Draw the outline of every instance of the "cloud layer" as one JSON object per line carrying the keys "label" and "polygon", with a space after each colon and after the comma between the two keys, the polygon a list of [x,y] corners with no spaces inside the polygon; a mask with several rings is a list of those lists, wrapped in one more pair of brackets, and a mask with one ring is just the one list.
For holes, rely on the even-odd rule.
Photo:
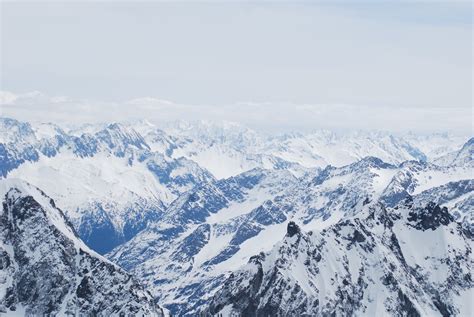
{"label": "cloud layer", "polygon": [[36,90],[82,98],[94,98],[100,100],[122,100],[151,95],[183,103],[212,104],[229,104],[241,101],[308,103],[418,106],[423,107],[472,106],[472,8],[470,4],[396,1],[355,1],[275,2],[189,3],[119,1],[114,3],[94,2],[2,2],[1,19],[1,90],[22,91]]}
{"label": "cloud layer", "polygon": [[30,121],[34,121],[76,124],[85,123],[120,121],[145,119],[158,124],[178,120],[201,120],[238,122],[258,130],[271,132],[304,131],[316,129],[349,130],[355,129],[370,130],[384,130],[398,132],[410,131],[423,133],[448,131],[465,134],[472,134],[472,109],[463,107],[404,107],[338,104],[302,104],[269,102],[265,103],[250,102],[218,105],[196,104],[182,104],[151,97],[133,99],[116,102],[93,100],[75,99],[63,96],[51,96],[38,92],[19,94],[3,91],[0,95],[0,115]]}

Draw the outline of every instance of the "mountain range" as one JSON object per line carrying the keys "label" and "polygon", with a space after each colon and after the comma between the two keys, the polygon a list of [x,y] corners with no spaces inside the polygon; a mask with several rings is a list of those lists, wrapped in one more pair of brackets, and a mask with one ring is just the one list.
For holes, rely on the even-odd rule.
{"label": "mountain range", "polygon": [[0,117],[0,169],[3,206],[1,235],[2,243],[0,311],[30,314],[167,315],[191,316],[202,315],[285,316],[342,315],[465,315],[473,310],[469,298],[473,296],[472,268],[472,246],[474,234],[474,139],[450,134],[416,135],[393,135],[387,132],[342,132],[321,131],[268,136],[235,123],[177,122],[158,127],[146,121],[86,125],[70,127],[47,123],[30,123]]}

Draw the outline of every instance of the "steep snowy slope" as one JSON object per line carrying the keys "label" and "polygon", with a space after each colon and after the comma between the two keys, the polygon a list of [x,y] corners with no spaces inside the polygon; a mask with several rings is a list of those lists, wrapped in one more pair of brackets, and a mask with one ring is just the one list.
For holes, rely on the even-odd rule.
{"label": "steep snowy slope", "polygon": [[418,206],[422,206],[431,201],[448,208],[456,221],[461,223],[464,228],[474,237],[474,179],[465,180],[450,182],[446,184],[428,189],[414,196],[414,203]]}
{"label": "steep snowy slope", "polygon": [[0,143],[5,144],[14,143],[19,146],[25,143],[31,143],[36,141],[35,133],[30,124],[24,122],[20,122],[16,120],[8,118],[1,118],[0,123]]}
{"label": "steep snowy slope", "polygon": [[396,166],[386,163],[377,158],[367,157],[357,162],[340,168],[330,166],[319,172],[307,183],[301,182],[292,189],[282,193],[273,200],[265,203],[266,209],[271,208],[272,215],[280,214],[291,215],[308,229],[316,229],[338,221],[353,212],[353,207],[364,200],[380,200],[388,205],[394,205],[407,196],[418,194],[426,190],[453,182],[471,180],[474,170],[469,167],[440,167],[427,163],[412,161]]}
{"label": "steep snowy slope", "polygon": [[0,314],[33,316],[40,315],[51,315],[74,316],[80,315],[109,316],[129,315],[138,316],[163,316],[163,312],[154,302],[150,294],[127,273],[91,250],[80,240],[60,209],[56,208],[54,201],[38,189],[23,181],[12,179],[0,181],[0,195],[2,202],[0,217]]}
{"label": "steep snowy slope", "polygon": [[[193,162],[182,159],[168,162],[160,155],[153,155],[142,161],[136,161],[130,165],[126,159],[109,155],[98,154],[92,157],[78,158],[66,153],[51,158],[41,158],[38,162],[25,164],[10,173],[11,177],[17,177],[25,179],[51,193],[60,207],[69,210],[67,216],[73,223],[80,235],[91,247],[100,252],[106,252],[119,243],[127,240],[132,237],[146,225],[150,220],[159,218],[167,205],[181,192],[188,190],[201,181],[212,180],[212,176],[201,169]],[[105,241],[99,238],[103,235],[109,236],[109,240]]]}
{"label": "steep snowy slope", "polygon": [[27,161],[37,161],[39,156],[35,148],[36,137],[32,128],[28,123],[23,123],[13,119],[4,118],[0,118],[0,177],[5,177],[9,171],[17,167]]}
{"label": "steep snowy slope", "polygon": [[[246,233],[236,225],[222,232],[222,222],[229,222],[236,218],[245,216],[266,200],[273,197],[286,188],[295,184],[296,180],[288,171],[269,171],[256,169],[231,178],[202,185],[182,195],[169,206],[164,217],[149,226],[130,241],[115,249],[108,255],[110,259],[143,279],[158,298],[169,303],[174,313],[180,314],[181,309],[179,302],[183,301],[182,306],[194,304],[200,299],[200,293],[192,294],[186,293],[185,288],[192,288],[192,279],[196,278],[200,283],[207,278],[202,276],[209,266],[207,262],[217,256],[230,242],[234,247],[233,253],[229,252],[228,257],[239,250],[239,244],[246,240]],[[213,279],[218,272],[213,272],[209,278]],[[202,291],[196,287],[195,292]]]}
{"label": "steep snowy slope", "polygon": [[[143,278],[155,296],[174,313],[194,315],[197,309],[222,281],[225,276],[245,263],[249,257],[261,251],[269,251],[285,232],[286,221],[292,220],[301,224],[305,230],[320,230],[356,213],[364,202],[381,200],[384,204],[395,205],[407,197],[417,194],[417,201],[425,203],[434,200],[451,207],[459,197],[469,198],[473,193],[470,176],[473,169],[461,167],[439,167],[428,163],[408,162],[397,166],[385,163],[377,158],[369,157],[341,168],[329,167],[321,171],[316,171],[297,181],[287,182],[282,186],[282,178],[271,177],[270,188],[274,189],[271,195],[262,194],[260,187],[264,184],[261,180],[249,193],[235,203],[230,194],[240,198],[243,183],[230,180],[222,180],[182,195],[166,210],[166,216],[142,232],[134,239],[116,249],[108,255],[114,261]],[[452,210],[460,221],[473,206],[468,199]],[[259,179],[261,171],[256,170],[238,176],[233,179]],[[229,184],[235,184],[230,191],[226,190]],[[435,200],[444,195],[440,192],[444,192],[445,200]],[[266,175],[276,175],[267,170]],[[458,190],[454,184],[460,184]]]}
{"label": "steep snowy slope", "polygon": [[469,165],[472,167],[474,156],[474,138],[471,138],[463,145],[461,149],[454,151],[442,156],[438,157],[435,161],[436,164],[444,166],[453,165],[460,166],[464,166]]}
{"label": "steep snowy slope", "polygon": [[474,242],[465,235],[460,225],[455,222],[447,209],[432,204],[416,209],[409,200],[394,209],[387,209],[378,203],[367,206],[355,217],[343,220],[320,232],[304,232],[293,222],[288,223],[286,237],[268,253],[262,253],[251,258],[247,265],[240,270],[230,275],[225,284],[213,297],[203,315],[242,316],[285,316],[289,314],[299,316],[334,315],[375,316],[387,315],[396,316],[468,316],[473,312],[472,299],[474,295],[472,247]]}
{"label": "steep snowy slope", "polygon": [[438,158],[452,152],[457,151],[460,149],[470,136],[468,134],[467,136],[457,135],[450,133],[435,133],[426,135],[422,135],[413,133],[408,133],[403,135],[403,139],[421,151],[433,162]]}
{"label": "steep snowy slope", "polygon": [[[84,241],[91,247],[100,253],[104,253],[121,243],[128,240],[145,227],[150,220],[159,218],[167,205],[181,193],[193,188],[197,183],[214,180],[212,175],[198,166],[195,162],[183,158],[173,159],[159,153],[152,152],[142,136],[134,130],[120,124],[111,124],[91,135],[83,134],[79,137],[66,134],[56,126],[50,124],[34,125],[27,134],[29,147],[35,154],[34,159],[8,162],[8,158],[0,164],[0,168],[8,171],[7,177],[16,177],[26,180],[50,193],[60,207],[69,211],[67,215]],[[17,130],[24,128],[22,123],[13,121],[11,125],[15,126]],[[7,148],[14,148],[16,144],[10,143]],[[103,236],[110,237],[103,240]]]}

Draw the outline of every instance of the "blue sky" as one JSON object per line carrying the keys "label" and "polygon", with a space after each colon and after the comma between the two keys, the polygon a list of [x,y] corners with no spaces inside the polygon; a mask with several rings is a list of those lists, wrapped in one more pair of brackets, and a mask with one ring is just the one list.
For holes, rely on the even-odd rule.
{"label": "blue sky", "polygon": [[209,3],[129,2],[115,3],[106,2],[60,3],[18,3],[2,2],[1,43],[1,89],[19,94],[37,90],[52,96],[66,96],[70,98],[116,102],[145,97],[164,99],[180,104],[222,107],[244,102],[272,104],[343,104],[367,107],[379,112],[388,107],[432,111],[451,108],[463,112],[462,129],[469,129],[472,122],[472,9],[470,2],[414,2],[399,1],[332,3],[320,2],[291,4],[283,2]]}

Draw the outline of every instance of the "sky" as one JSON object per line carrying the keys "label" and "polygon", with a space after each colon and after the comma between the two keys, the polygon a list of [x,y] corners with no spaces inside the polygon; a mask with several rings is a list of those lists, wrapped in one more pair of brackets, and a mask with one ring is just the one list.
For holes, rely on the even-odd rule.
{"label": "sky", "polygon": [[408,2],[404,1],[326,2],[185,2],[84,2],[1,2],[1,42],[0,115],[39,120],[75,121],[116,120],[145,116],[158,121],[181,119],[204,119],[236,121],[270,130],[321,128],[345,129],[358,128],[424,131],[455,130],[471,134],[473,121],[472,106],[472,6],[470,2]]}

